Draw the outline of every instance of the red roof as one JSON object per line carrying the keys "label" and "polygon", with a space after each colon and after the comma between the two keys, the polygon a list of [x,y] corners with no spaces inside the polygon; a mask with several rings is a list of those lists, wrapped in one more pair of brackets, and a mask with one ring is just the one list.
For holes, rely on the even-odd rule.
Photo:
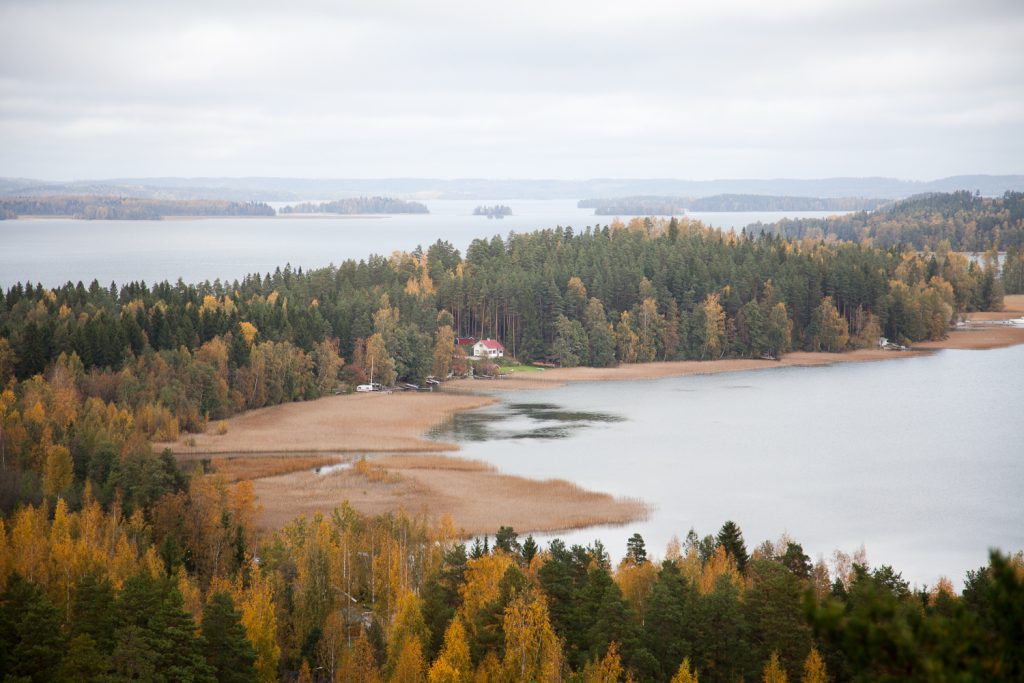
{"label": "red roof", "polygon": [[484,346],[484,348],[492,350],[499,350],[504,351],[505,349],[503,345],[499,342],[495,340],[491,339],[485,339],[478,342]]}
{"label": "red roof", "polygon": [[455,343],[458,345],[474,345],[478,340],[474,337],[457,337]]}

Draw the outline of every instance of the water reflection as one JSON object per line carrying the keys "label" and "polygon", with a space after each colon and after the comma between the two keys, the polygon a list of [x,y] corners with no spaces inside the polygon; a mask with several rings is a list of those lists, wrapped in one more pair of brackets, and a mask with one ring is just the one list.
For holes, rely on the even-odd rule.
{"label": "water reflection", "polygon": [[505,404],[486,409],[456,414],[451,420],[429,432],[431,438],[464,442],[477,442],[497,440],[545,439],[559,439],[567,437],[581,429],[595,424],[621,422],[626,418],[612,413],[595,411],[568,410],[557,404],[539,402]]}

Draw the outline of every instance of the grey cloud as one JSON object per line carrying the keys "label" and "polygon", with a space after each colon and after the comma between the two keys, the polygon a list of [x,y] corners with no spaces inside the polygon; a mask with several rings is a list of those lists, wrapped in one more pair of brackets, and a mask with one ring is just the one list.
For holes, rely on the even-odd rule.
{"label": "grey cloud", "polygon": [[764,2],[592,3],[472,3],[442,2],[304,2],[295,8],[269,2],[174,3],[155,9],[145,2],[8,2],[0,7],[0,174],[48,177],[132,175],[278,175],[284,167],[298,175],[605,176],[895,175],[925,177],[966,172],[1020,172],[1023,115],[1024,13],[1017,2]]}

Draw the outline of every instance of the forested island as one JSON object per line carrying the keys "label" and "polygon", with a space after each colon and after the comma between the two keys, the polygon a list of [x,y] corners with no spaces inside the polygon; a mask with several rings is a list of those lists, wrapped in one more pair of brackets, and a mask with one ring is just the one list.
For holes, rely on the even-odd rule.
{"label": "forested island", "polygon": [[485,216],[488,218],[499,218],[499,219],[512,214],[511,208],[505,205],[496,205],[492,206],[476,206],[472,215],[481,216]]}
{"label": "forested island", "polygon": [[935,193],[915,196],[870,213],[862,212],[819,219],[784,219],[770,225],[753,224],[747,230],[764,229],[791,239],[832,237],[855,242],[868,240],[883,249],[906,243],[920,249],[934,249],[941,241],[948,241],[955,250],[981,252],[996,244],[1002,249],[1024,247],[1024,192],[1005,192],[1002,197],[990,198],[964,191],[950,193]]}
{"label": "forested island", "polygon": [[663,216],[682,215],[687,211],[700,212],[798,211],[870,211],[887,204],[890,200],[855,197],[824,198],[739,194],[723,194],[699,198],[683,197],[638,196],[607,199],[585,199],[578,202],[578,208],[594,208],[597,215],[644,216]]}
{"label": "forested island", "polygon": [[263,202],[238,202],[222,200],[196,199],[188,200],[123,197],[67,196],[27,197],[0,198],[0,218],[13,219],[23,216],[63,216],[88,220],[157,220],[164,217],[179,216],[227,217],[232,216],[275,216],[273,208]]}
{"label": "forested island", "polygon": [[293,205],[285,206],[280,209],[280,214],[327,213],[348,215],[367,214],[422,214],[429,213],[428,208],[422,203],[394,198],[374,196],[375,197],[363,197],[349,198],[319,203],[305,202]]}
{"label": "forested island", "polygon": [[[1009,208],[972,200],[962,215],[983,226],[988,215],[1003,215],[998,227],[973,234],[992,236],[980,263],[959,254],[946,236],[929,247],[786,237],[767,231],[723,232],[689,220],[640,219],[584,229],[557,228],[474,241],[464,255],[447,242],[310,271],[286,267],[230,283],[16,284],[0,301],[0,679],[201,681],[554,680],[752,681],[757,680],[1018,680],[1023,672],[1024,561],[998,554],[967,576],[959,595],[948,582],[912,589],[892,566],[871,566],[857,553],[814,564],[794,538],[762,543],[749,552],[738,525],[727,521],[714,536],[691,533],[656,560],[637,535],[619,564],[600,546],[539,545],[504,527],[493,540],[465,546],[451,526],[401,514],[367,518],[345,505],[331,514],[260,532],[252,482],[231,480],[211,462],[184,473],[170,451],[153,448],[241,411],[337,393],[373,377],[380,383],[450,377],[464,364],[455,337],[498,338],[519,361],[550,357],[562,366],[781,355],[791,349],[838,351],[875,344],[879,335],[906,342],[942,337],[962,312],[997,309],[1024,255],[1008,249],[1002,272],[993,254],[1022,225]],[[900,213],[907,235],[947,230],[932,218],[950,198],[942,195],[931,208]],[[353,470],[368,481],[385,476],[364,462]]]}

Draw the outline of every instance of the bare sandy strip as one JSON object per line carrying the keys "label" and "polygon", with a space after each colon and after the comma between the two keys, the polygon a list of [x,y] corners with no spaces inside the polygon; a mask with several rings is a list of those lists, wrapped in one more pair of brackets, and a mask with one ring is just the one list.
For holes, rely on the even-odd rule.
{"label": "bare sandy strip", "polygon": [[495,401],[492,397],[460,395],[443,392],[396,392],[355,394],[327,397],[312,401],[292,403],[249,411],[226,420],[228,432],[219,436],[211,430],[204,434],[186,435],[170,447],[181,460],[208,457],[213,454],[352,453],[408,451],[412,452],[457,450],[458,446],[426,439],[422,436],[432,427],[444,421],[456,412],[484,406]]}
{"label": "bare sandy strip", "polygon": [[254,480],[254,488],[264,508],[259,522],[265,527],[278,528],[298,515],[329,511],[346,501],[363,514],[380,514],[402,509],[411,514],[424,514],[435,522],[444,515],[450,515],[456,529],[467,535],[492,534],[501,526],[510,526],[522,532],[553,532],[602,524],[620,524],[644,518],[648,512],[646,506],[638,500],[617,499],[607,494],[587,491],[565,480],[540,481],[502,474],[483,462],[437,455],[397,455],[376,457],[361,468],[346,469],[323,475],[308,470]]}
{"label": "bare sandy strip", "polygon": [[842,353],[802,352],[787,353],[781,360],[741,359],[731,359],[700,361],[676,361],[621,365],[609,368],[582,367],[547,369],[543,371],[507,375],[500,380],[461,380],[447,383],[446,387],[467,391],[482,392],[523,389],[541,389],[577,381],[603,381],[655,379],[691,375],[697,375],[793,367],[819,366],[837,363],[878,361],[921,354],[915,351],[897,353],[875,349],[863,349]]}
{"label": "bare sandy strip", "polygon": [[[999,322],[1024,317],[1024,294],[1004,296],[1004,310],[996,312],[977,312],[966,315],[969,323],[982,323],[974,327],[954,331],[944,340],[932,342],[915,343],[915,348],[932,349],[987,349],[1000,348],[1024,343],[1024,327],[1018,327],[998,324]],[[989,326],[984,323],[994,323]]]}

